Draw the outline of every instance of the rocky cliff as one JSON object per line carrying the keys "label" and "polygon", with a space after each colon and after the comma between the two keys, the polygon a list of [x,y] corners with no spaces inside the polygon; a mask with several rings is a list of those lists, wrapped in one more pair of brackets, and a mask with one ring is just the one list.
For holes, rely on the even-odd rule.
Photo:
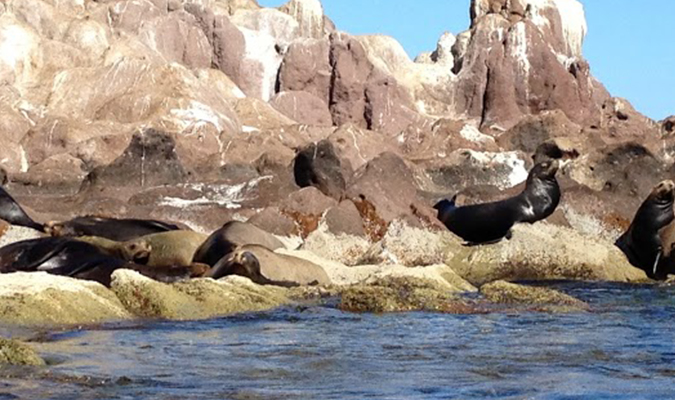
{"label": "rocky cliff", "polygon": [[626,100],[613,98],[593,76],[581,50],[586,28],[582,4],[575,0],[472,0],[470,29],[455,35],[446,32],[439,40],[435,50],[411,60],[397,41],[387,36],[354,36],[339,30],[323,12],[320,0],[292,0],[277,9],[262,8],[253,0],[5,0],[0,5],[0,106],[4,117],[0,126],[0,165],[8,172],[10,190],[42,220],[87,213],[171,219],[207,232],[232,218],[247,219],[278,234],[306,237],[321,226],[331,232],[381,239],[393,219],[428,228],[435,225],[431,204],[440,197],[461,193],[460,201],[500,198],[524,181],[534,156],[570,160],[560,177],[565,193],[561,209],[550,222],[572,226],[587,233],[610,232],[623,228],[653,184],[672,172],[672,121],[659,124],[636,112]]}

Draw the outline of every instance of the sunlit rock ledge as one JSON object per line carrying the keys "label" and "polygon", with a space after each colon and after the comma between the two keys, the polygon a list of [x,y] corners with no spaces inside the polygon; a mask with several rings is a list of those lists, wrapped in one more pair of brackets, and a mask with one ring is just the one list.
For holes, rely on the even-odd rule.
{"label": "sunlit rock ledge", "polygon": [[[388,254],[405,254],[405,236],[409,237],[409,253],[413,256],[421,236],[434,242],[427,248],[427,261],[444,255],[446,261],[423,266],[400,265],[385,257],[371,259],[376,263],[368,265],[347,266],[339,260],[340,254],[331,254],[334,259],[329,260],[307,250],[279,250],[284,253],[312,261],[325,269],[334,284],[324,287],[286,288],[258,285],[243,277],[231,276],[216,280],[204,277],[167,284],[155,281],[129,270],[119,270],[114,273],[111,289],[94,282],[47,274],[42,272],[0,274],[0,323],[28,326],[79,325],[143,318],[194,320],[239,313],[267,310],[301,301],[314,301],[327,296],[343,299],[347,311],[389,312],[419,310],[446,312],[470,312],[456,298],[458,294],[477,291],[476,287],[493,281],[544,280],[560,279],[629,282],[647,281],[645,273],[627,263],[622,253],[606,240],[581,234],[570,229],[544,223],[515,226],[512,238],[496,244],[466,247],[456,238],[446,233],[414,228],[398,229],[399,239],[390,233],[389,240],[379,244],[378,251]],[[329,246],[333,239],[326,233],[325,242]]]}

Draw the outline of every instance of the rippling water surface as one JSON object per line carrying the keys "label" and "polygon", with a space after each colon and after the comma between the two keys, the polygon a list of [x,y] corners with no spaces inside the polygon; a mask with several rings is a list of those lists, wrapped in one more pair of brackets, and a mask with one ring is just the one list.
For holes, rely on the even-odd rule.
{"label": "rippling water surface", "polygon": [[289,308],[261,313],[196,322],[151,322],[48,334],[47,340],[33,345],[51,362],[45,369],[7,368],[0,370],[0,400],[24,398],[82,399],[122,399],[145,398],[174,399],[200,398],[247,399],[347,399],[381,398],[392,399],[436,398],[553,399],[664,399],[675,397],[675,330],[675,288],[665,287],[560,283],[555,287],[590,302],[593,312],[560,315],[528,312],[510,312],[480,315],[450,315],[427,313],[409,313],[385,315],[349,314],[325,307]]}

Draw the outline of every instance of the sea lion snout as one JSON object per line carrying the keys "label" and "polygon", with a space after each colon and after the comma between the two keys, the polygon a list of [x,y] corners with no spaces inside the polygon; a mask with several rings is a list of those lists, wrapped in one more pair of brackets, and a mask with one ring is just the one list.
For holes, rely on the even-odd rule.
{"label": "sea lion snout", "polygon": [[675,183],[671,180],[665,180],[658,183],[654,189],[653,193],[658,199],[667,200],[673,200],[675,197]]}
{"label": "sea lion snout", "polygon": [[124,245],[124,258],[131,261],[144,265],[149,262],[150,256],[152,249],[151,245],[143,241],[137,241],[139,242],[134,242]]}

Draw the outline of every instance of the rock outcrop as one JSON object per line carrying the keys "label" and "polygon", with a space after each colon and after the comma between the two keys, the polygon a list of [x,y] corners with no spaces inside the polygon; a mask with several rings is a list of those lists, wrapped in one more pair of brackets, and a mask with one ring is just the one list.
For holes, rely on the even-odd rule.
{"label": "rock outcrop", "polygon": [[[203,1],[92,1],[6,0],[0,8],[0,109],[4,118],[0,123],[2,183],[41,223],[85,214],[174,220],[207,235],[229,220],[247,221],[295,242],[297,255],[323,266],[334,283],[353,286],[346,294],[345,309],[380,311],[423,309],[456,310],[459,305],[447,296],[495,280],[572,279],[639,281],[646,278],[611,244],[655,183],[675,171],[674,117],[658,123],[640,114],[626,100],[612,97],[596,78],[581,51],[587,25],[579,0],[472,0],[468,30],[457,33],[446,32],[413,62],[397,40],[383,35],[354,36],[335,28],[318,0],[291,0],[276,9],[261,7],[255,0]],[[86,323],[137,316],[184,319],[271,308],[291,301],[285,289],[256,286],[237,278],[160,284],[128,271],[117,271],[113,292],[92,284],[37,274],[0,276],[0,294],[7,303],[0,320],[13,323]],[[489,246],[465,247],[435,219],[434,202],[457,195],[459,204],[497,200],[518,191],[534,162],[554,158],[565,162],[557,175],[564,193],[558,212],[543,224],[516,226],[513,239]],[[2,225],[0,245],[40,234]],[[382,298],[382,303],[362,306],[358,297]],[[408,298],[389,301],[403,292]],[[395,278],[388,283],[373,280]]]}

